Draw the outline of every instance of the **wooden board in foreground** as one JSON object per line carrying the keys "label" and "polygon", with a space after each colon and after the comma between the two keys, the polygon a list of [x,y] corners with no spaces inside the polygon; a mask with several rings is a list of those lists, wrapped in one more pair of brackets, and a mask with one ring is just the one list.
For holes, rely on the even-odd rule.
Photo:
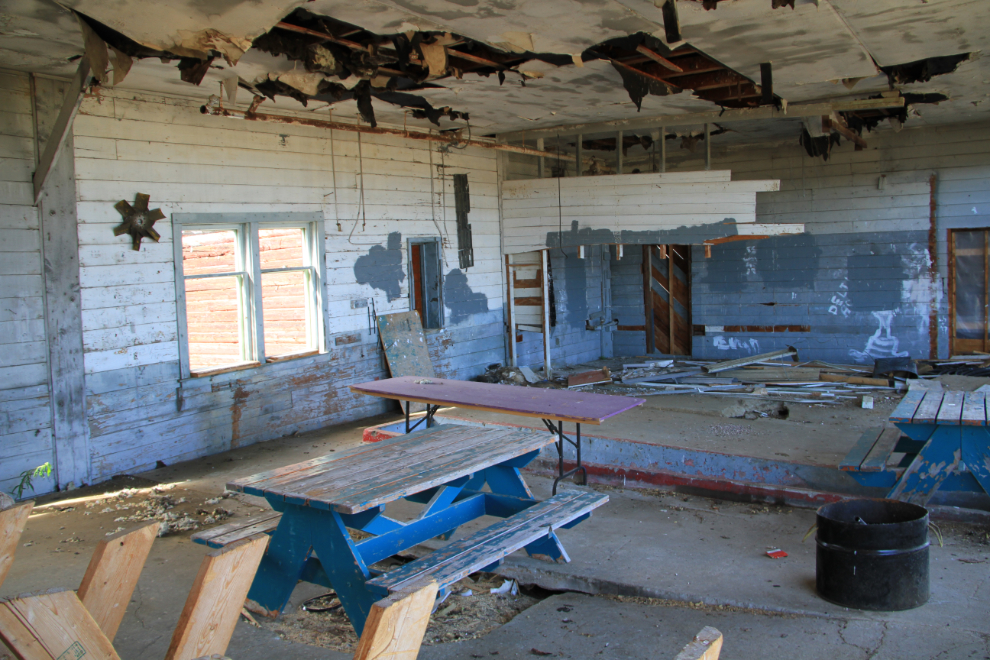
{"label": "wooden board in foreground", "polygon": [[79,597],[108,639],[113,641],[159,529],[159,522],[151,522],[130,530],[115,534],[99,542],[77,592]]}
{"label": "wooden board in foreground", "polygon": [[426,586],[411,592],[397,592],[384,599],[374,603],[367,619],[354,656],[354,660],[413,660],[417,657],[428,625],[429,619],[438,589],[437,582],[430,582]]}
{"label": "wooden board in foreground", "polygon": [[258,534],[207,554],[188,597],[175,630],[165,660],[192,660],[206,656],[225,653],[258,566],[263,556],[270,537],[266,534]]}
{"label": "wooden board in foreground", "polygon": [[694,638],[691,642],[687,644],[681,652],[676,656],[675,660],[718,660],[723,642],[723,637],[721,632],[711,626],[706,626]]}
{"label": "wooden board in foreground", "polygon": [[0,636],[16,655],[24,660],[77,660],[84,657],[88,660],[120,660],[111,643],[102,632],[96,622],[72,590],[13,599],[0,604]]}
{"label": "wooden board in foreground", "polygon": [[13,562],[15,552],[33,506],[33,500],[25,503],[0,511],[0,584],[1,586]]}

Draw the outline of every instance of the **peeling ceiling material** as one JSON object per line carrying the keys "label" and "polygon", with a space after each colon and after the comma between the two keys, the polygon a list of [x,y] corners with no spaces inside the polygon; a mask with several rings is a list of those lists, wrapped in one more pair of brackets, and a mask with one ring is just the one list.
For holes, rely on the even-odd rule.
{"label": "peeling ceiling material", "polygon": [[274,95],[288,95],[306,105],[308,97],[332,103],[354,98],[364,121],[376,125],[371,97],[412,109],[414,117],[426,118],[438,126],[440,117],[468,120],[469,114],[443,106],[435,108],[424,96],[409,93],[424,83],[475,74],[486,78],[495,74],[502,85],[508,72],[515,75],[520,83],[545,77],[546,67],[584,67],[586,62],[602,59],[611,62],[638,111],[646,95],[665,96],[691,90],[697,97],[725,107],[753,107],[761,104],[761,90],[755,83],[693,48],[682,47],[672,51],[662,41],[643,32],[595,44],[579,56],[545,53],[507,53],[468,38],[450,33],[420,32],[380,35],[301,8],[254,41],[254,48],[276,56],[283,56],[305,68],[306,73],[294,71],[255,84],[255,90],[274,99]]}
{"label": "peeling ceiling material", "polygon": [[304,0],[273,0],[238,2],[155,2],[152,7],[145,1],[114,0],[62,0],[62,4],[101,23],[152,50],[165,51],[183,57],[207,59],[212,52],[217,52],[230,64],[235,64],[251,46],[252,40],[304,2]]}
{"label": "peeling ceiling material", "polygon": [[881,67],[881,71],[887,75],[891,88],[897,85],[920,82],[927,82],[935,76],[951,73],[955,71],[961,63],[971,58],[970,52],[962,54],[928,58],[894,66]]}
{"label": "peeling ceiling material", "polygon": [[[763,0],[719,0],[716,11],[706,11],[703,2],[684,0],[380,0],[237,0],[191,5],[188,0],[65,0],[64,7],[47,0],[5,0],[0,15],[0,67],[58,75],[71,75],[84,48],[77,20],[66,6],[90,17],[89,26],[109,47],[110,80],[128,90],[197,98],[202,103],[222,85],[229,103],[244,108],[252,99],[233,95],[242,81],[259,94],[265,88],[282,108],[296,110],[314,98],[332,105],[334,119],[367,117],[373,101],[375,121],[422,127],[431,119],[450,129],[467,114],[475,132],[488,134],[632,119],[637,111],[626,89],[631,86],[645,116],[670,116],[725,107],[748,107],[759,87],[761,65],[773,62],[773,91],[779,104],[842,102],[870,97],[890,89],[889,68],[903,97],[946,100],[912,107],[906,116],[928,125],[990,120],[990,61],[979,54],[990,48],[990,18],[983,0],[796,0],[793,4]],[[351,25],[354,34],[335,32],[330,36],[359,46],[317,40],[313,53],[297,58],[246,47],[260,36],[286,31],[274,27],[299,17],[303,6],[312,17],[332,17],[332,26]],[[675,53],[693,49],[741,78],[736,85],[710,91],[677,82],[685,72],[667,68],[664,61],[683,69]],[[401,34],[409,40],[408,66],[381,61],[374,77],[348,54],[360,51],[379,59],[383,48],[398,51],[394,39]],[[778,123],[726,134],[722,140],[794,138],[794,125]],[[639,49],[584,55],[608,42],[644,36],[657,40],[648,54]],[[934,58],[951,58],[971,53],[950,72],[928,79],[932,61],[913,74],[909,65]],[[307,25],[300,22],[293,28],[301,38]]]}

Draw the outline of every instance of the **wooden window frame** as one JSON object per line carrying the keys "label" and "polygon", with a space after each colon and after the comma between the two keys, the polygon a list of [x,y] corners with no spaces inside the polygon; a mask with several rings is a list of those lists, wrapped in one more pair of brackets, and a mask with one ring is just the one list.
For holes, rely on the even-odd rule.
{"label": "wooden window frame", "polygon": [[[204,377],[234,370],[251,368],[270,363],[327,352],[328,320],[325,291],[325,233],[322,213],[175,213],[172,217],[174,267],[180,371],[182,379]],[[239,307],[242,344],[242,362],[193,372],[190,365],[185,290],[185,280],[232,276],[240,277]],[[305,271],[308,290],[306,310],[307,348],[299,353],[266,357],[265,349],[261,282],[263,273]],[[185,276],[183,269],[182,234],[184,230],[200,230],[207,231],[234,230],[237,235],[236,272]],[[261,269],[259,230],[297,228],[304,230],[304,265],[298,267]]]}

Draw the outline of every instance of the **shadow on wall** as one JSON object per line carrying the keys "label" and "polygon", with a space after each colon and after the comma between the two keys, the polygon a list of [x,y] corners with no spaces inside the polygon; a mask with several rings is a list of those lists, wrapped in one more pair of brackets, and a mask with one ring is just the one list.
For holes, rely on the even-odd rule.
{"label": "shadow on wall", "polygon": [[367,284],[386,293],[388,301],[392,301],[401,297],[401,284],[405,278],[405,274],[402,268],[401,232],[393,232],[388,235],[387,246],[375,245],[371,247],[367,255],[363,255],[356,260],[354,267],[356,281],[361,284]]}
{"label": "shadow on wall", "polygon": [[468,319],[473,315],[489,311],[487,296],[480,292],[474,292],[468,284],[466,274],[459,269],[454,268],[446,276],[444,282],[444,305],[450,310],[449,319],[450,323],[457,324]]}

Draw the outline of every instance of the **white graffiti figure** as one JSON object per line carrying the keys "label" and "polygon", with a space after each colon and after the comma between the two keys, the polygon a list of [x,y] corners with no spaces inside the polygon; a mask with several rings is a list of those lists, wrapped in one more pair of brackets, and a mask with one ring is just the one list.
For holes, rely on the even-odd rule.
{"label": "white graffiti figure", "polygon": [[721,335],[714,337],[714,347],[723,351],[740,349],[745,350],[752,354],[758,354],[760,349],[758,341],[753,337],[746,340],[741,340],[734,337],[727,338]]}
{"label": "white graffiti figure", "polygon": [[869,338],[863,351],[850,350],[850,355],[860,362],[864,362],[872,358],[909,357],[909,351],[899,351],[899,339],[891,334],[891,323],[896,311],[875,311],[871,313],[878,321],[878,327],[875,333]]}

